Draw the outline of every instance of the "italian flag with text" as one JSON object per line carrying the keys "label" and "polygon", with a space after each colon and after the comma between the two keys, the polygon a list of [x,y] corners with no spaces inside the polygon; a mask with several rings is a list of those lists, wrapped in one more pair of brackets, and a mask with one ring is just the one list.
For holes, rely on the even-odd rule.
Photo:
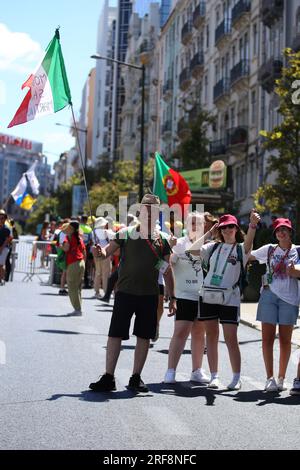
{"label": "italian flag with text", "polygon": [[170,207],[174,204],[179,204],[184,210],[184,205],[189,205],[191,201],[191,192],[187,182],[180,174],[169,167],[164,161],[160,154],[156,151],[155,158],[154,182],[153,193],[159,197],[161,201],[167,203]]}
{"label": "italian flag with text", "polygon": [[57,28],[54,37],[47,47],[45,56],[35,72],[31,74],[27,81],[22,85],[22,89],[28,86],[29,90],[11,122],[8,127],[12,127],[41,117],[47,115],[55,113],[61,110],[68,105],[72,104],[71,99],[71,95],[65,68],[60,42],[60,36]]}

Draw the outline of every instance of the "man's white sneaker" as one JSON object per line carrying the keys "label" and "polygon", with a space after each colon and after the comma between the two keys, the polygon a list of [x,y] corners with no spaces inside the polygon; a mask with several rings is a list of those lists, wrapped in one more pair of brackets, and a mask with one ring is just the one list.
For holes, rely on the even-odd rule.
{"label": "man's white sneaker", "polygon": [[216,377],[212,379],[211,378],[210,382],[209,382],[207,387],[213,389],[218,389],[220,385],[220,382],[218,377]]}
{"label": "man's white sneaker", "polygon": [[278,391],[283,391],[287,390],[287,388],[285,384],[284,378],[280,377],[279,379],[278,377],[277,385]]}
{"label": "man's white sneaker", "polygon": [[242,383],[240,379],[236,380],[237,379],[233,379],[232,381],[227,387],[228,390],[240,390],[242,386]]}
{"label": "man's white sneaker", "polygon": [[267,379],[265,387],[264,391],[265,390],[267,392],[274,392],[278,391],[278,387],[276,381],[274,377],[270,377],[272,378]]}
{"label": "man's white sneaker", "polygon": [[176,383],[176,378],[175,380],[176,372],[174,369],[168,369],[165,375],[163,383]]}
{"label": "man's white sneaker", "polygon": [[300,380],[299,378],[295,378],[293,382],[293,386],[291,390],[290,388],[290,395],[300,395]]}
{"label": "man's white sneaker", "polygon": [[199,368],[192,372],[191,375],[190,381],[204,384],[208,384],[210,382],[210,378],[205,372],[203,369]]}

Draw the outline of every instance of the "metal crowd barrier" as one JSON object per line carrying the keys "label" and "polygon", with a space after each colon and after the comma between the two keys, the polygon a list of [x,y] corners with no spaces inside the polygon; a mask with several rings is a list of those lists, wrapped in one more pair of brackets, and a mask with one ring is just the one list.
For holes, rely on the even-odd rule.
{"label": "metal crowd barrier", "polygon": [[49,242],[30,240],[13,240],[12,245],[12,252],[11,257],[12,257],[11,280],[13,280],[14,273],[20,273],[25,275],[22,281],[27,282],[32,281],[33,277],[37,276],[42,283],[43,279],[39,276],[45,274],[50,274],[50,265],[52,265],[50,256],[53,252],[52,248],[53,244]]}

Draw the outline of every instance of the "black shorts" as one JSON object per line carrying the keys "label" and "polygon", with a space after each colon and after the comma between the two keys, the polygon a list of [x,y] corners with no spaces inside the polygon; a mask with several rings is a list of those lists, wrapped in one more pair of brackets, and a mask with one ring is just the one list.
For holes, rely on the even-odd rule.
{"label": "black shorts", "polygon": [[129,340],[129,330],[132,316],[135,312],[135,319],[133,333],[137,337],[145,339],[153,339],[156,333],[157,321],[158,295],[134,295],[121,292],[116,292],[113,310],[108,336],[121,338],[124,340]]}
{"label": "black shorts", "polygon": [[221,324],[234,324],[238,325],[240,320],[240,307],[224,305],[203,303],[200,296],[199,303],[199,309],[198,318],[200,321],[219,320]]}
{"label": "black shorts", "polygon": [[159,285],[159,295],[162,295],[163,297],[164,293],[164,285],[160,284]]}
{"label": "black shorts", "polygon": [[198,312],[198,301],[189,300],[185,299],[177,299],[177,304],[176,321],[181,320],[194,322],[197,318]]}

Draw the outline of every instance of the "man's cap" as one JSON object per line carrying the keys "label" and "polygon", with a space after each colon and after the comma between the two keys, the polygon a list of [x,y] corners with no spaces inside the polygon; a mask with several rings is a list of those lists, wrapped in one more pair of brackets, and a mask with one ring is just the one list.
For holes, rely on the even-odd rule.
{"label": "man's cap", "polygon": [[142,200],[140,204],[143,205],[151,205],[159,207],[160,205],[160,200],[158,197],[158,196],[151,194],[145,194],[142,199]]}
{"label": "man's cap", "polygon": [[277,218],[273,223],[273,233],[275,233],[275,232],[278,228],[283,226],[289,228],[287,229],[293,230],[292,224],[290,220],[285,218]]}
{"label": "man's cap", "polygon": [[230,214],[226,214],[222,216],[221,216],[219,220],[218,228],[220,228],[230,224],[233,224],[239,227],[236,217]]}
{"label": "man's cap", "polygon": [[106,219],[103,217],[99,217],[95,220],[94,227],[96,228],[100,228],[100,229],[105,227],[108,223],[107,219]]}

